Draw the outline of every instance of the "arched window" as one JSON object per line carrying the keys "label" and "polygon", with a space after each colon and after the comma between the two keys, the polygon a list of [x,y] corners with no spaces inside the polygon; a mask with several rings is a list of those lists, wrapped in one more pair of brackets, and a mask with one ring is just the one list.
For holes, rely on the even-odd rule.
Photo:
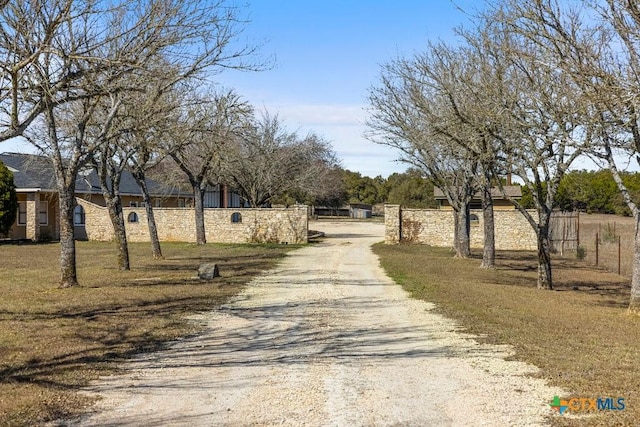
{"label": "arched window", "polygon": [[478,215],[472,213],[469,217],[470,223],[472,225],[479,225],[479,219]]}
{"label": "arched window", "polygon": [[82,226],[85,225],[85,212],[84,208],[80,205],[77,205],[74,210],[74,225],[78,226]]}
{"label": "arched window", "polygon": [[137,223],[138,221],[138,217],[137,213],[133,212],[131,212],[128,216],[128,222],[131,223]]}
{"label": "arched window", "polygon": [[234,212],[231,216],[231,222],[234,223],[241,223],[242,221],[242,217],[240,213],[238,212]]}

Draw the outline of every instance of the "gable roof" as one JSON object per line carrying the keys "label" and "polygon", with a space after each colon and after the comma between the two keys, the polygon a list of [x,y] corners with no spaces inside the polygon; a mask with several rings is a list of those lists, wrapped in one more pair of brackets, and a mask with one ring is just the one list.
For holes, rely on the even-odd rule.
{"label": "gable roof", "polygon": [[[50,159],[44,156],[18,153],[1,153],[0,160],[13,172],[16,191],[31,189],[47,192],[57,192],[54,171]],[[76,193],[102,193],[97,173],[92,169],[80,172],[76,180]],[[141,191],[130,171],[124,171],[121,178],[120,187],[120,195],[141,195]],[[149,191],[152,196],[159,196],[178,195],[178,191],[148,178],[146,180]],[[189,196],[191,193],[179,192],[183,196]]]}
{"label": "gable roof", "polygon": [[51,164],[46,157],[26,154],[10,153],[2,153],[0,156],[0,161],[6,165],[11,171],[14,177],[14,183],[17,189],[26,189],[31,188],[45,190],[53,190],[55,187],[55,177]]}
{"label": "gable roof", "polygon": [[[512,198],[518,199],[522,197],[521,187],[516,185],[514,186],[504,186],[505,191],[508,196]],[[498,187],[491,187],[491,193],[492,199],[506,199],[501,191]],[[441,189],[437,187],[434,187],[434,196],[436,200],[441,200],[446,199],[446,197]],[[474,199],[480,199],[481,197],[480,191],[474,195]]]}

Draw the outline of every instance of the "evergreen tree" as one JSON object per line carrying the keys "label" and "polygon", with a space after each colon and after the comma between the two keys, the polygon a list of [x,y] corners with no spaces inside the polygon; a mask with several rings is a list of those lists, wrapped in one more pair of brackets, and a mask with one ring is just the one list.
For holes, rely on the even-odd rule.
{"label": "evergreen tree", "polygon": [[12,172],[0,161],[0,235],[6,235],[14,222],[17,214],[18,204],[16,192]]}

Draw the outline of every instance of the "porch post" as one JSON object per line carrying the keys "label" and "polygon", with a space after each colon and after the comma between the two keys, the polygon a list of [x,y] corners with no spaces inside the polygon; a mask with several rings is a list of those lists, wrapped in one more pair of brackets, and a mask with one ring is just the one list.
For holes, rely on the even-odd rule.
{"label": "porch post", "polygon": [[40,194],[39,191],[27,194],[26,209],[26,238],[36,242],[40,240],[40,223],[39,219],[40,205]]}

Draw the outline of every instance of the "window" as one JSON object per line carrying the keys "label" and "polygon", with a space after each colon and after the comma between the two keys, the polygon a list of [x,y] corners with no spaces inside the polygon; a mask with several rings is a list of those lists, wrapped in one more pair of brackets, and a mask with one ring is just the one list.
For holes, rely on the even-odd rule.
{"label": "window", "polygon": [[128,216],[128,222],[131,223],[137,223],[138,221],[138,217],[137,213],[133,212],[131,212]]}
{"label": "window", "polygon": [[185,199],[178,199],[178,207],[184,208],[185,206],[186,208],[186,203]]}
{"label": "window", "polygon": [[77,205],[74,210],[74,225],[79,226],[84,226],[85,224],[85,213],[84,209],[81,205]]}
{"label": "window", "polygon": [[478,215],[474,214],[470,214],[469,218],[470,222],[470,225],[479,225],[479,219]]}
{"label": "window", "polygon": [[45,201],[41,201],[39,205],[39,224],[42,225],[48,225],[48,203]]}
{"label": "window", "polygon": [[138,202],[134,201],[130,201],[129,204],[130,207],[138,207]]}
{"label": "window", "polygon": [[154,207],[158,208],[162,206],[162,199],[157,198],[157,199],[154,200]]}
{"label": "window", "polygon": [[[38,220],[40,225],[48,225],[48,203],[45,201],[41,201],[39,205]],[[17,224],[23,226],[27,225],[27,202],[18,202],[18,213]]]}
{"label": "window", "polygon": [[242,221],[242,217],[240,213],[238,212],[234,212],[231,216],[231,222],[234,223],[241,223]]}
{"label": "window", "polygon": [[22,226],[26,225],[27,221],[27,213],[26,202],[18,202],[18,217],[17,221],[18,225],[22,225]]}

